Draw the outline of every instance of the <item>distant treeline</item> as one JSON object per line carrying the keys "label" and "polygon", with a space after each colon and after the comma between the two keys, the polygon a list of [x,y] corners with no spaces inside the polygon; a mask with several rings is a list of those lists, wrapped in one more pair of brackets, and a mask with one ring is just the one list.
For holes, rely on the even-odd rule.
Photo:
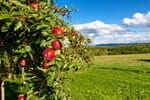
{"label": "distant treeline", "polygon": [[113,46],[89,46],[88,48],[89,52],[93,53],[95,56],[104,55],[111,55],[126,54],[139,54],[146,53],[150,53],[150,43],[146,43],[142,44],[133,44],[127,45]]}

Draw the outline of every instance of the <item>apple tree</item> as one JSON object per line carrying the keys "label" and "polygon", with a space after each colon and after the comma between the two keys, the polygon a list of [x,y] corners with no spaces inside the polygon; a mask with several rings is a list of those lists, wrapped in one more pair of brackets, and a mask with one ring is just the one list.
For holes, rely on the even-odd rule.
{"label": "apple tree", "polygon": [[5,90],[6,95],[10,95],[5,99],[16,100],[18,97],[18,100],[53,100],[68,99],[70,98],[67,92],[67,87],[64,83],[63,76],[66,71],[72,70],[77,71],[81,67],[86,64],[90,64],[92,56],[87,50],[86,44],[89,43],[90,40],[84,36],[72,27],[68,23],[64,21],[62,17],[67,16],[71,11],[71,10],[63,7],[59,7],[55,4],[53,0],[0,0],[0,80],[1,84],[5,82],[6,92]]}

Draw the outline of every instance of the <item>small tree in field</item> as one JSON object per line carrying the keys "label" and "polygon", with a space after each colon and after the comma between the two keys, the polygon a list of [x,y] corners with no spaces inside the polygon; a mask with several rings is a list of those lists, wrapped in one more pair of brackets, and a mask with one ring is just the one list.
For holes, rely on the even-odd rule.
{"label": "small tree in field", "polygon": [[71,69],[76,70],[80,67],[81,63],[86,63],[90,62],[90,55],[86,49],[86,45],[89,41],[89,39],[85,37],[78,32],[61,18],[71,12],[67,9],[60,8],[51,1],[53,0],[0,0],[0,82],[5,83],[7,99],[10,100],[16,100],[18,97],[18,100],[52,100],[69,99],[69,97],[66,90],[67,90],[63,80],[62,73]]}

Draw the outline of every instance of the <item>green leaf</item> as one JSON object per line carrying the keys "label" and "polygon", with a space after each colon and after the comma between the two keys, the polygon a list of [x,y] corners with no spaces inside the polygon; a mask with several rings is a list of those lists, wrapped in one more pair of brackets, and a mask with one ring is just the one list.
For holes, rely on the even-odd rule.
{"label": "green leaf", "polygon": [[1,15],[0,16],[0,20],[9,19],[11,19],[13,17],[9,14],[3,14]]}
{"label": "green leaf", "polygon": [[37,69],[45,73],[47,72],[47,69],[44,69],[40,67],[36,67],[39,68]]}
{"label": "green leaf", "polygon": [[24,15],[24,12],[14,12],[10,15],[15,16],[19,16]]}
{"label": "green leaf", "polygon": [[8,30],[8,28],[4,26],[1,28],[2,33],[3,32],[7,32]]}
{"label": "green leaf", "polygon": [[26,46],[22,45],[18,47],[19,48],[14,51],[17,53],[25,53],[33,51],[32,50],[30,46]]}
{"label": "green leaf", "polygon": [[6,24],[8,28],[11,24],[12,26],[12,22],[8,21],[7,20]]}
{"label": "green leaf", "polygon": [[41,32],[43,36],[48,36],[49,34],[49,32],[45,31],[43,31]]}
{"label": "green leaf", "polygon": [[45,28],[49,28],[49,25],[43,24],[39,25],[36,27],[36,30],[39,30]]}
{"label": "green leaf", "polygon": [[15,25],[14,31],[15,29],[15,31],[22,27],[22,25],[21,21],[18,21]]}

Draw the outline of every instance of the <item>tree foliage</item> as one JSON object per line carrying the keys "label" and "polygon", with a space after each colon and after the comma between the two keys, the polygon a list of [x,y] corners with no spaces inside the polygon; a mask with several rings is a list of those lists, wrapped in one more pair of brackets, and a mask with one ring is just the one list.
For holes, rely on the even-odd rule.
{"label": "tree foliage", "polygon": [[[5,92],[9,95],[7,98],[13,100],[13,98],[16,100],[15,95],[12,99],[12,94],[22,95],[29,100],[34,100],[38,99],[45,100],[52,100],[69,99],[69,96],[67,94],[67,88],[64,84],[62,73],[71,69],[76,70],[80,68],[81,63],[89,63],[91,56],[87,49],[86,45],[89,41],[89,39],[85,37],[77,31],[62,19],[62,17],[70,13],[71,10],[62,9],[56,5],[50,0],[0,0],[0,77],[6,84],[6,88],[10,87],[10,88],[14,89],[11,95],[11,93],[8,91]],[[57,40],[63,46],[57,49],[57,50],[53,47],[52,43]],[[54,33],[53,29],[59,28],[65,33],[63,34],[59,31],[61,30],[57,30],[58,34]],[[52,50],[45,53],[46,49],[52,49]],[[45,57],[54,57],[50,59],[48,59]]]}

